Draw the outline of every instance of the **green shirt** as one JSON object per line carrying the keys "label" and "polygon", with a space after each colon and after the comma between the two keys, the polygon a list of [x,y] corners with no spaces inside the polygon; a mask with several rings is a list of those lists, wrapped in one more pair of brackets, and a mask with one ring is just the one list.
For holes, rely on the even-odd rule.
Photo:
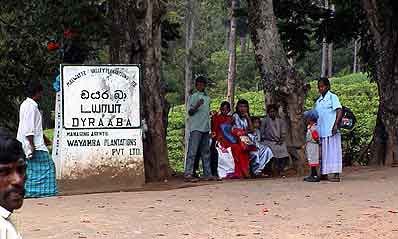
{"label": "green shirt", "polygon": [[205,101],[204,102],[192,116],[189,116],[190,130],[190,132],[195,131],[205,132],[209,132],[210,130],[210,121],[209,117],[210,109],[210,98],[206,93],[202,92],[196,92],[189,97],[189,102],[188,106],[189,106],[188,110],[193,108],[201,98]]}

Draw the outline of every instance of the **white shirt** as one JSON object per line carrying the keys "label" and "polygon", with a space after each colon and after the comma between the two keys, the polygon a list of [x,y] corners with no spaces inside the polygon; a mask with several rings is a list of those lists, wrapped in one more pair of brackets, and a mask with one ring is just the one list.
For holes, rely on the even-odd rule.
{"label": "white shirt", "polygon": [[42,121],[42,117],[40,112],[38,108],[38,104],[31,98],[26,98],[26,100],[22,103],[20,107],[19,118],[19,124],[18,128],[17,139],[22,143],[26,156],[32,153],[32,150],[28,141],[27,136],[33,136],[33,141],[35,146],[35,150],[48,151],[44,141],[43,134]]}
{"label": "white shirt", "polygon": [[22,239],[22,238],[21,234],[18,233],[15,227],[11,221],[9,219],[11,215],[11,212],[0,206],[0,238],[3,239]]}

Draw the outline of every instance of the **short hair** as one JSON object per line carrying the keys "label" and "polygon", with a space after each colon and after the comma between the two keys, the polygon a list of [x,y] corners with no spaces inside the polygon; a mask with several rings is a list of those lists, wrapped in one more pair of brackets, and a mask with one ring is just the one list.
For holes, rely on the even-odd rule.
{"label": "short hair", "polygon": [[0,164],[6,164],[10,163],[15,162],[21,159],[25,159],[25,154],[21,143],[11,135],[9,131],[3,128],[0,128]]}
{"label": "short hair", "polygon": [[326,77],[320,77],[318,80],[318,84],[321,83],[328,87],[330,90],[331,85],[330,84],[330,80]]}
{"label": "short hair", "polygon": [[43,86],[40,82],[36,80],[31,80],[33,81],[29,81],[26,86],[26,94],[28,97],[32,97],[36,95],[38,93],[43,91]]}
{"label": "short hair", "polygon": [[195,79],[195,83],[200,83],[198,82],[202,83],[207,84],[207,78],[205,76],[201,75],[197,76]]}
{"label": "short hair", "polygon": [[231,106],[229,102],[227,101],[223,101],[220,106],[220,108],[223,108],[224,106],[228,106],[229,109],[231,109]]}
{"label": "short hair", "polygon": [[272,109],[276,111],[278,111],[278,106],[275,104],[271,104],[267,105],[266,110],[268,114]]}

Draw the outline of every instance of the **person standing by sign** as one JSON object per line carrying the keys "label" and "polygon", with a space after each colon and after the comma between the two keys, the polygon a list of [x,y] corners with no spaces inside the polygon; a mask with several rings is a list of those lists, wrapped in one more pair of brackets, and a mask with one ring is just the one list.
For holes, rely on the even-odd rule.
{"label": "person standing by sign", "polygon": [[14,138],[10,136],[9,132],[3,129],[0,129],[0,238],[3,239],[23,239],[22,238],[15,225],[15,220],[13,220],[12,214],[15,209],[19,209],[22,206],[25,192],[24,188],[24,184],[26,177],[26,168],[25,155],[21,143]]}
{"label": "person standing by sign", "polygon": [[209,142],[210,138],[209,134],[210,128],[210,121],[209,117],[210,111],[210,97],[205,92],[205,88],[208,80],[203,76],[198,76],[195,80],[195,85],[197,92],[196,92],[190,96],[188,104],[188,112],[190,124],[190,130],[189,128],[190,135],[188,145],[188,150],[185,168],[185,181],[196,181],[195,177],[193,177],[194,164],[196,155],[200,156],[202,162],[204,177],[204,179],[212,179],[210,164],[210,149]]}
{"label": "person standing by sign", "polygon": [[27,161],[27,179],[25,185],[26,193],[25,197],[43,197],[54,196],[58,193],[55,176],[55,167],[54,163],[50,157],[46,145],[50,145],[51,141],[43,134],[42,117],[38,107],[38,103],[42,97],[43,91],[43,87],[39,81],[32,81],[28,84],[27,91],[27,97],[20,106],[18,131],[17,135],[17,139],[21,142],[28,160]]}
{"label": "person standing by sign", "polygon": [[[340,182],[340,174],[342,171],[342,157],[341,136],[338,130],[342,115],[342,106],[337,96],[330,91],[330,82],[328,78],[321,77],[318,81],[318,88],[320,95],[315,104],[315,108],[319,116],[318,121],[318,125],[321,142],[321,179],[327,179],[333,182]],[[334,175],[328,179],[328,174],[332,174]]]}

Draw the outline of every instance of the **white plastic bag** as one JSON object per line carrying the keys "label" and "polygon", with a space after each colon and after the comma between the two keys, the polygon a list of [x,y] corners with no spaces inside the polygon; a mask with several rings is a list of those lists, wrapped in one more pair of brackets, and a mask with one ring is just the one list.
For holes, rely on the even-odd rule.
{"label": "white plastic bag", "polygon": [[235,170],[234,159],[232,153],[231,148],[224,148],[219,144],[217,142],[216,147],[216,149],[218,153],[218,175],[220,178],[224,178],[228,176],[227,175],[233,174]]}

